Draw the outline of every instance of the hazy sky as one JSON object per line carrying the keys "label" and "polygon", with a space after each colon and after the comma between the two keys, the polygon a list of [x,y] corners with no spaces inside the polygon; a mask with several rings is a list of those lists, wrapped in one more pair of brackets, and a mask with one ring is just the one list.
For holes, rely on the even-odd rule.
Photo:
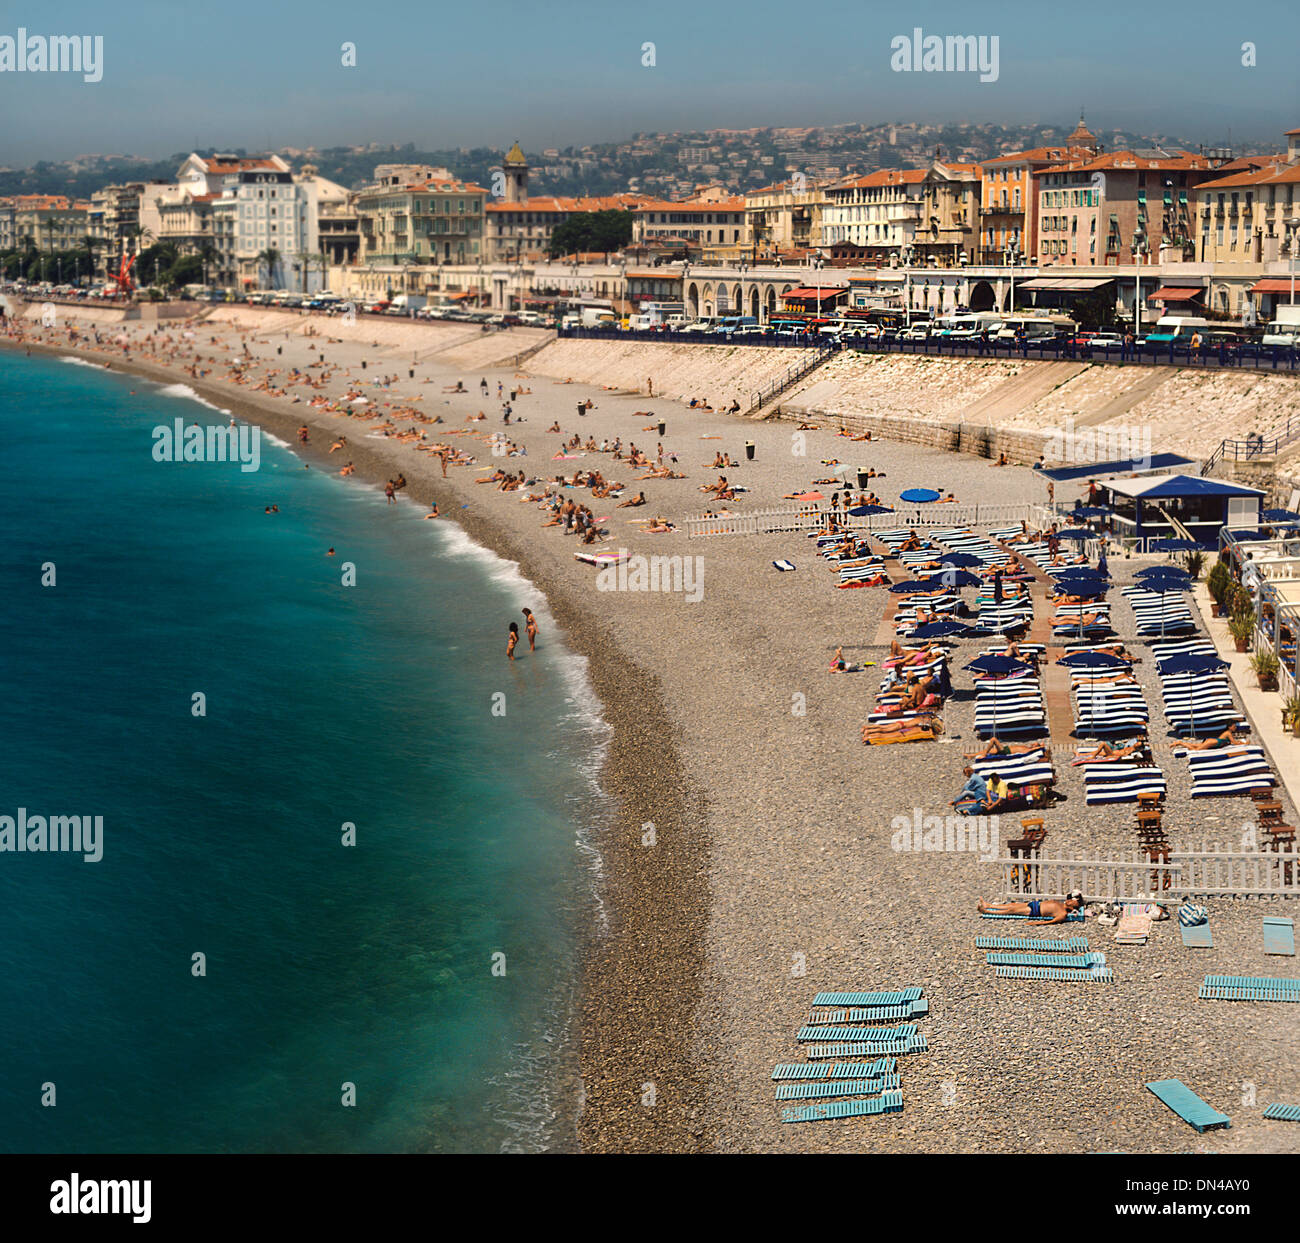
{"label": "hazy sky", "polygon": [[[88,84],[75,74],[0,72],[0,162],[11,166],[90,152],[122,152],[157,157],[199,146],[259,148],[411,141],[421,148],[507,144],[517,136],[529,149],[623,138],[638,130],[900,120],[1071,123],[1085,107],[1091,128],[1175,132],[1218,145],[1234,134],[1271,138],[1300,124],[1300,5],[1294,0],[1257,0],[1238,6],[1189,0],[1160,5],[1104,0],[1070,3],[831,0],[802,4],[764,0],[652,0],[635,4],[573,0],[370,1],[126,0],[112,5],[79,1],[23,6],[0,0],[0,35],[102,35],[103,80]],[[998,80],[982,83],[976,73],[891,71],[891,40],[918,27],[926,34],[998,36]],[[1243,67],[1242,44],[1257,44],[1255,67]],[[356,67],[341,64],[346,42],[356,44]],[[641,64],[646,42],[654,43],[654,67]]]}

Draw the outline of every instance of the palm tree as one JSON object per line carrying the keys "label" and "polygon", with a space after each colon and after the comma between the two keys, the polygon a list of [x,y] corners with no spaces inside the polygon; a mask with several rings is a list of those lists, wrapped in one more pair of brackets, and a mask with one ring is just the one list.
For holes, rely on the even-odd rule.
{"label": "palm tree", "polygon": [[89,266],[90,270],[89,275],[93,279],[95,272],[96,265],[95,261],[96,255],[96,251],[100,244],[100,239],[90,234],[85,234],[82,240],[83,247],[89,256]]}
{"label": "palm tree", "polygon": [[297,253],[295,266],[300,274],[300,292],[307,294],[308,279],[314,257],[311,253],[304,250]]}
{"label": "palm tree", "polygon": [[280,251],[272,247],[268,247],[256,256],[259,267],[259,276],[261,266],[265,266],[268,274],[267,278],[270,285],[274,287],[276,269],[280,263],[281,259]]}
{"label": "palm tree", "polygon": [[198,255],[204,266],[204,284],[208,284],[208,267],[215,264],[218,257],[217,251],[210,241],[203,241],[198,250]]}

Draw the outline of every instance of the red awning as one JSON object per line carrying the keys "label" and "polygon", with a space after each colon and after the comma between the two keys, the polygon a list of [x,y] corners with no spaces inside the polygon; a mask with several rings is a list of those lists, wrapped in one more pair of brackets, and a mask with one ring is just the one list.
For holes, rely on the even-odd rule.
{"label": "red awning", "polygon": [[1202,296],[1205,292],[1202,288],[1174,287],[1161,287],[1151,296],[1150,301],[1173,302],[1191,301]]}
{"label": "red awning", "polygon": [[784,298],[811,299],[819,299],[823,301],[848,292],[846,287],[823,287],[819,289],[812,287],[799,287],[780,295]]}
{"label": "red awning", "polygon": [[[1266,278],[1259,281],[1251,288],[1250,293],[1267,294],[1289,294],[1293,287],[1290,278]],[[1297,280],[1295,287],[1300,291],[1300,280]]]}

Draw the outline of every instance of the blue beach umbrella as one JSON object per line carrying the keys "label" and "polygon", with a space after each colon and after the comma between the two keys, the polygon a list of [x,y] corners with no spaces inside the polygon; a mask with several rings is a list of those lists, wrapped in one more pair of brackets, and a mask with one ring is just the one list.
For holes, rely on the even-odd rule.
{"label": "blue beach umbrella", "polygon": [[945,567],[972,568],[985,564],[979,557],[969,553],[959,552],[953,552],[943,554],[942,560]]}
{"label": "blue beach umbrella", "polygon": [[[964,666],[965,670],[995,678],[1002,678],[1031,671],[1031,666],[1026,662],[1000,654],[988,654],[981,656]],[[993,735],[996,735],[996,713],[997,699],[993,698]]]}
{"label": "blue beach umbrella", "polygon": [[[1182,674],[1187,676],[1190,683],[1192,677],[1215,672],[1229,667],[1227,662],[1214,655],[1207,653],[1177,653],[1158,663],[1157,667],[1160,677],[1164,677]],[[1189,698],[1189,720],[1191,732],[1195,734],[1194,715]]]}
{"label": "blue beach umbrella", "polygon": [[1300,514],[1284,509],[1270,509],[1262,512],[1260,516],[1262,521],[1277,524],[1300,523]]}
{"label": "blue beach umbrella", "polygon": [[1175,577],[1190,578],[1190,572],[1182,567],[1166,563],[1161,563],[1155,565],[1144,567],[1137,572],[1135,577],[1140,580],[1153,577]]}
{"label": "blue beach umbrella", "polygon": [[1180,552],[1196,550],[1200,548],[1200,544],[1194,540],[1170,537],[1152,541],[1149,547],[1157,551],[1174,552]]}
{"label": "blue beach umbrella", "polygon": [[1093,506],[1081,506],[1070,512],[1068,516],[1076,520],[1086,520],[1109,516],[1110,511],[1106,508]]}
{"label": "blue beach umbrella", "polygon": [[1096,538],[1096,533],[1090,530],[1081,528],[1069,527],[1056,531],[1056,538],[1060,539],[1081,541]]}
{"label": "blue beach umbrella", "polygon": [[[1056,660],[1056,664],[1072,668],[1082,668],[1090,671],[1090,688],[1095,682],[1097,672],[1102,669],[1131,668],[1131,663],[1109,652],[1072,652]],[[1094,736],[1095,712],[1095,704],[1090,696],[1089,729],[1089,736]]]}
{"label": "blue beach umbrella", "polygon": [[873,505],[867,504],[854,507],[847,510],[848,516],[862,517],[889,512],[893,512],[889,507],[878,505]]}
{"label": "blue beach umbrella", "polygon": [[[1162,598],[1161,637],[1165,635],[1165,620],[1163,612],[1163,595],[1192,590],[1190,577],[1169,567],[1172,572],[1160,573],[1149,573],[1140,580],[1140,585],[1146,589],[1158,593]],[[1157,570],[1161,567],[1153,567]]]}
{"label": "blue beach umbrella", "polygon": [[939,500],[941,493],[930,489],[915,488],[907,490],[900,494],[900,499],[910,503],[928,503]]}
{"label": "blue beach umbrella", "polygon": [[936,591],[944,590],[943,585],[932,580],[907,580],[907,581],[891,584],[887,589],[890,594],[930,594]]}
{"label": "blue beach umbrella", "polygon": [[931,584],[945,588],[958,588],[980,586],[984,584],[984,580],[966,570],[954,569],[932,575],[927,581]]}
{"label": "blue beach umbrella", "polygon": [[946,637],[958,634],[963,634],[968,630],[967,626],[954,620],[943,619],[927,623],[913,630],[909,637],[927,640]]}

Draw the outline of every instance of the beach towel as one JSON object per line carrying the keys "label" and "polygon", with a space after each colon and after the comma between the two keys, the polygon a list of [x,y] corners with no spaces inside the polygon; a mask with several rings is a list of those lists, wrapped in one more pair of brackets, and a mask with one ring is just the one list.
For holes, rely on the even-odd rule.
{"label": "beach towel", "polygon": [[771,562],[778,571],[786,572],[796,570],[796,566],[789,560],[784,559]]}

